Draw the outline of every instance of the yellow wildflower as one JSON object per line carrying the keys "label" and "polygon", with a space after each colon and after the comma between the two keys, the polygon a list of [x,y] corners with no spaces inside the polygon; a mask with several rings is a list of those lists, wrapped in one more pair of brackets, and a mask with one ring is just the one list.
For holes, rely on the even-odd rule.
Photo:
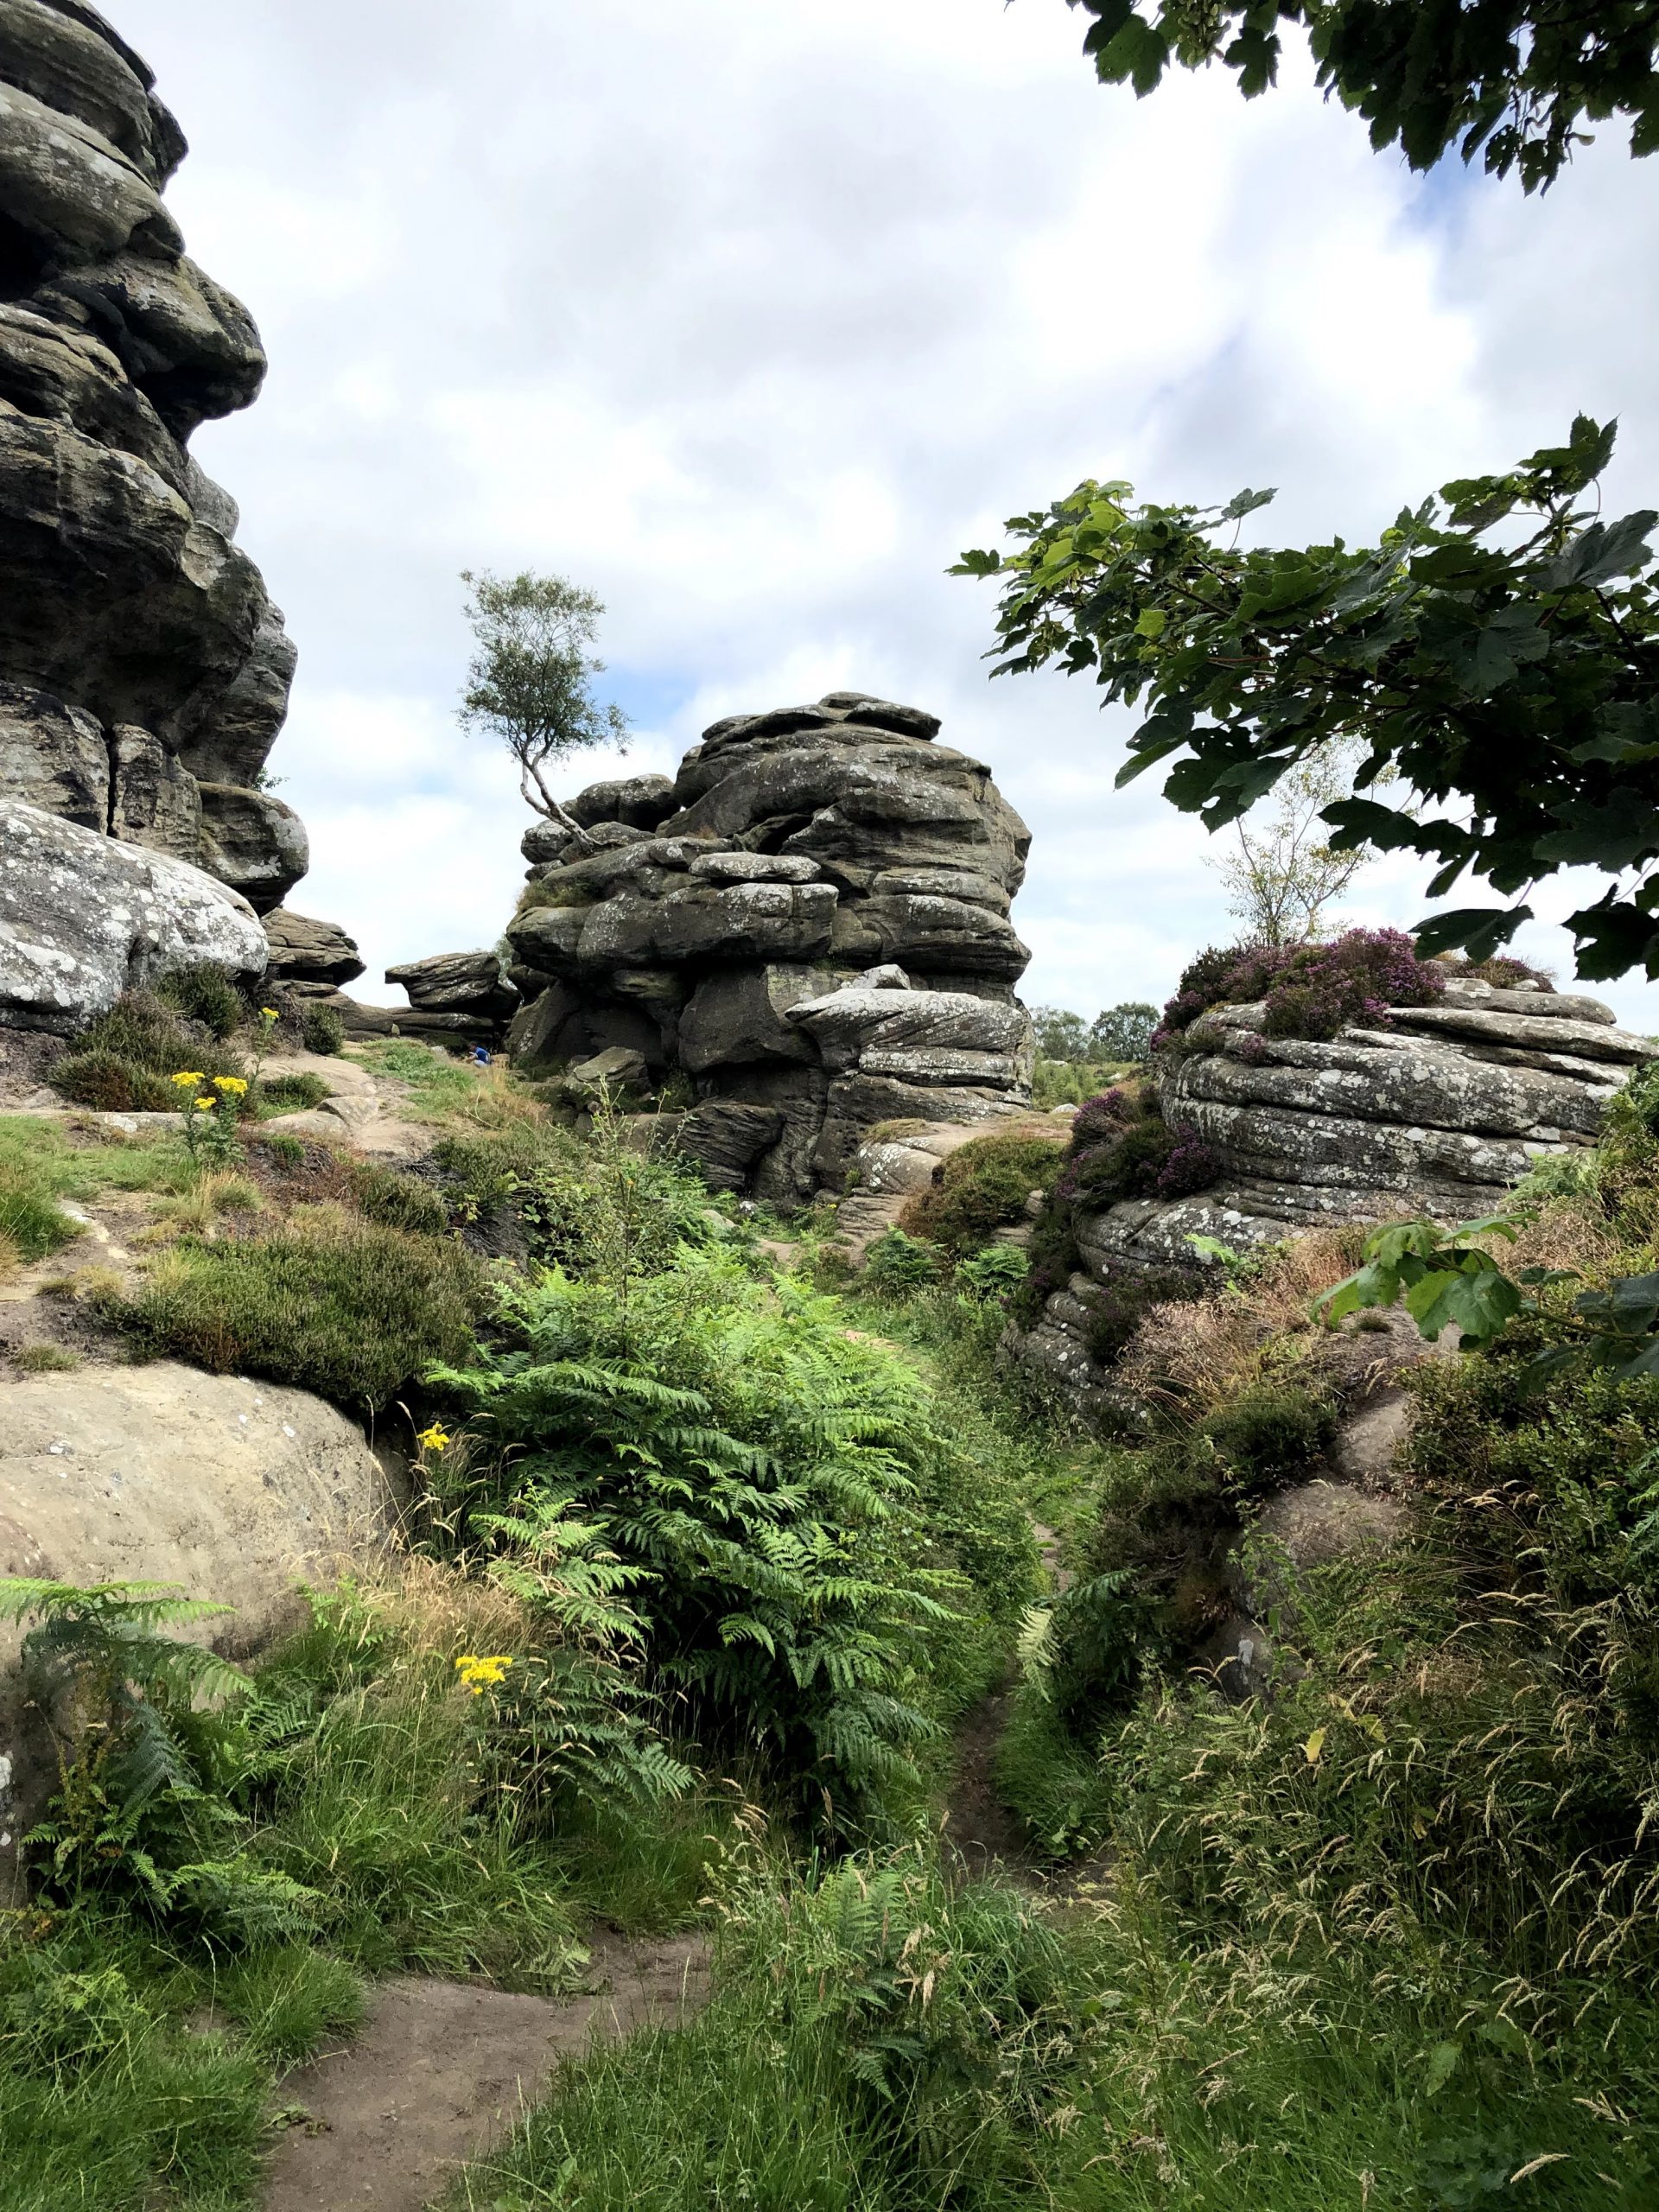
{"label": "yellow wildflower", "polygon": [[424,1450],[441,1452],[446,1450],[453,1440],[451,1435],[444,1430],[441,1424],[435,1421],[418,1434],[416,1440],[417,1445]]}
{"label": "yellow wildflower", "polygon": [[217,1102],[213,1097],[199,1097],[195,1102],[195,1109],[198,1113],[213,1111]]}
{"label": "yellow wildflower", "polygon": [[194,1086],[200,1083],[204,1078],[201,1071],[181,1071],[174,1074],[170,1078],[172,1083],[181,1087]]}
{"label": "yellow wildflower", "polygon": [[249,1086],[246,1080],[232,1076],[220,1076],[213,1078],[214,1087],[222,1093],[238,1096],[245,1095]]}
{"label": "yellow wildflower", "polygon": [[462,1655],[454,1663],[461,1684],[474,1697],[481,1695],[485,1687],[499,1687],[505,1679],[506,1671],[514,1662],[510,1655],[488,1656]]}
{"label": "yellow wildflower", "polygon": [[279,1017],[276,1010],[268,1007],[264,1007],[259,1010],[262,1020],[273,1023],[277,1020]]}

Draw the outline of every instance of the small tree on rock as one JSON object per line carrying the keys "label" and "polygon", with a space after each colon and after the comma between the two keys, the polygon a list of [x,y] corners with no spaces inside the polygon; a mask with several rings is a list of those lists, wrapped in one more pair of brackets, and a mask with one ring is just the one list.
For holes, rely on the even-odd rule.
{"label": "small tree on rock", "polygon": [[461,575],[469,590],[465,609],[477,644],[459,717],[464,726],[499,738],[519,767],[521,792],[531,807],[580,837],[580,829],[548,787],[547,770],[582,748],[626,738],[629,718],[615,703],[601,705],[593,695],[592,678],[605,671],[605,662],[588,653],[605,607],[596,595],[561,577],[524,570],[508,579],[468,570]]}

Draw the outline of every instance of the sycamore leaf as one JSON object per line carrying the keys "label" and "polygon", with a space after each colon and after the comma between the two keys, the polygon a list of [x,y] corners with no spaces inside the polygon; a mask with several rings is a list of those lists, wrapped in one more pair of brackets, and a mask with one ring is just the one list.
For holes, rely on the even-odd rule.
{"label": "sycamore leaf", "polygon": [[1522,921],[1532,918],[1531,906],[1524,905],[1503,909],[1470,908],[1452,910],[1412,926],[1419,958],[1427,958],[1443,951],[1462,950],[1474,961],[1490,957],[1511,938]]}
{"label": "sycamore leaf", "polygon": [[1652,557],[1647,540],[1659,518],[1656,511],[1639,511],[1609,524],[1595,522],[1570,543],[1551,565],[1547,577],[1550,587],[1558,589],[1573,585],[1592,586],[1639,569]]}

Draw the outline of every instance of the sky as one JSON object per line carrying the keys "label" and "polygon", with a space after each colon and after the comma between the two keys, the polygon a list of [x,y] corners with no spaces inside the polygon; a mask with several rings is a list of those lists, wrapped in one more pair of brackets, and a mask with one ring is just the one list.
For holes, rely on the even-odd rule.
{"label": "sky", "polygon": [[[1197,949],[1236,938],[1209,837],[1146,779],[1114,790],[1132,717],[1058,672],[987,681],[995,588],[944,575],[955,556],[1087,478],[1125,478],[1158,501],[1224,499],[1243,486],[1279,487],[1258,536],[1363,541],[1446,479],[1497,469],[1564,433],[1575,410],[1624,417],[1606,509],[1639,505],[1659,479],[1652,270],[1659,257],[1659,160],[1633,163],[1611,126],[1541,201],[1452,164],[1415,178],[1288,59],[1275,94],[1246,104],[1225,75],[1176,76],[1147,101],[1098,84],[1079,53],[1084,18],[1053,0],[105,0],[112,20],[148,58],[193,147],[168,196],[194,256],[255,313],[272,365],[256,407],[197,434],[195,452],[242,505],[241,532],[301,648],[289,719],[270,766],[311,831],[313,870],[290,903],[347,927],[370,964],[358,994],[397,1004],[387,964],[495,941],[520,887],[524,810],[511,762],[456,724],[468,652],[461,569],[565,573],[604,599],[605,688],[635,724],[626,762],[601,751],[570,763],[565,785],[672,766],[710,721],[856,686],[938,713],[944,741],[987,763],[1034,834],[1015,922],[1034,953],[1023,995],[1079,1009],[1166,996]],[[1344,911],[1368,925],[1421,918],[1424,872],[1395,858],[1359,878]],[[1630,1024],[1659,1032],[1659,987],[1633,980],[1595,988]],[[1571,979],[1571,939],[1541,921],[1517,948]],[[1559,917],[1597,887],[1563,877],[1534,901]]]}

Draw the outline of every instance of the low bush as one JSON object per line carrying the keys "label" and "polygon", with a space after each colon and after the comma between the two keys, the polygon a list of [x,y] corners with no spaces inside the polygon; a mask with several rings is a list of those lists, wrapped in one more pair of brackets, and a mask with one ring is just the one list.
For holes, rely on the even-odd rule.
{"label": "low bush", "polygon": [[1386,1026],[1389,1005],[1427,1005],[1444,990],[1447,970],[1439,962],[1418,959],[1412,940],[1396,930],[1351,930],[1332,942],[1294,947],[1253,944],[1207,950],[1188,966],[1151,1042],[1155,1052],[1166,1046],[1220,1005],[1264,1001],[1262,1033],[1268,1036],[1329,1040],[1350,1020]]}
{"label": "low bush", "polygon": [[309,1389],[346,1406],[378,1410],[429,1361],[463,1357],[485,1303],[484,1282],[474,1263],[455,1244],[363,1219],[338,1205],[297,1208],[283,1221],[226,1243],[181,1242],[161,1255],[131,1297],[111,1295],[102,1306],[141,1349],[155,1356],[176,1356],[217,1372],[248,1372]]}
{"label": "low bush", "polygon": [[102,1111],[175,1111],[180,1096],[169,1078],[178,1071],[194,1070],[209,1081],[219,1075],[243,1079],[247,1072],[238,1056],[226,1052],[207,1028],[154,994],[138,991],[125,993],[110,1011],[92,1023],[51,1071],[50,1082],[66,1098]]}
{"label": "low bush", "polygon": [[1091,1359],[1102,1366],[1111,1366],[1122,1355],[1145,1318],[1155,1306],[1193,1300],[1205,1296],[1211,1287],[1198,1267],[1135,1267],[1122,1262],[1095,1271],[1081,1300],[1088,1316],[1084,1328],[1085,1346]]}
{"label": "low bush", "polygon": [[157,982],[155,995],[159,1000],[202,1027],[214,1040],[224,1041],[246,1020],[248,1009],[242,995],[224,968],[211,963],[202,963],[170,973]]}
{"label": "low bush", "polygon": [[366,1160],[353,1160],[346,1165],[350,1201],[366,1221],[415,1235],[440,1237],[448,1235],[450,1226],[449,1211],[435,1190],[415,1176]]}
{"label": "low bush", "polygon": [[311,1072],[282,1074],[261,1079],[257,1088],[255,1110],[263,1117],[313,1109],[321,1105],[331,1094],[327,1082]]}
{"label": "low bush", "polygon": [[1336,1411],[1328,1399],[1287,1382],[1263,1382],[1248,1388],[1203,1422],[1199,1433],[1214,1449],[1232,1485],[1241,1497],[1255,1497],[1304,1478],[1319,1462],[1335,1432]]}
{"label": "low bush", "polygon": [[883,1861],[853,1860],[806,1875],[769,1879],[760,1869],[727,1892],[714,2001],[677,2031],[601,2050],[562,2069],[556,2091],[508,2151],[467,2177],[459,2201],[474,2209],[578,2202],[588,2212],[698,2212],[715,2206],[810,2207],[821,2212],[921,2212],[938,2207],[1014,2207],[1048,2201],[1039,2179],[1048,2159],[1042,2115],[1058,2109],[1078,2072],[1071,2029],[1080,2018],[1082,1966],[1031,1903],[1001,1887],[951,1888],[918,1853]]}
{"label": "low bush", "polygon": [[340,1054],[344,1044],[344,1026],[340,1014],[333,1008],[323,1005],[312,1004],[304,1009],[301,1025],[302,1041],[305,1051],[329,1058]]}
{"label": "low bush", "polygon": [[894,1225],[872,1242],[867,1251],[861,1286],[874,1297],[901,1299],[939,1282],[942,1274],[941,1258],[935,1248]]}
{"label": "low bush", "polygon": [[944,1159],[931,1188],[910,1199],[900,1217],[900,1225],[910,1236],[927,1238],[955,1260],[982,1249],[997,1229],[1025,1219],[1027,1198],[1034,1189],[1046,1194],[1055,1184],[1065,1147],[1060,1136],[1019,1135],[991,1135],[970,1141]]}

